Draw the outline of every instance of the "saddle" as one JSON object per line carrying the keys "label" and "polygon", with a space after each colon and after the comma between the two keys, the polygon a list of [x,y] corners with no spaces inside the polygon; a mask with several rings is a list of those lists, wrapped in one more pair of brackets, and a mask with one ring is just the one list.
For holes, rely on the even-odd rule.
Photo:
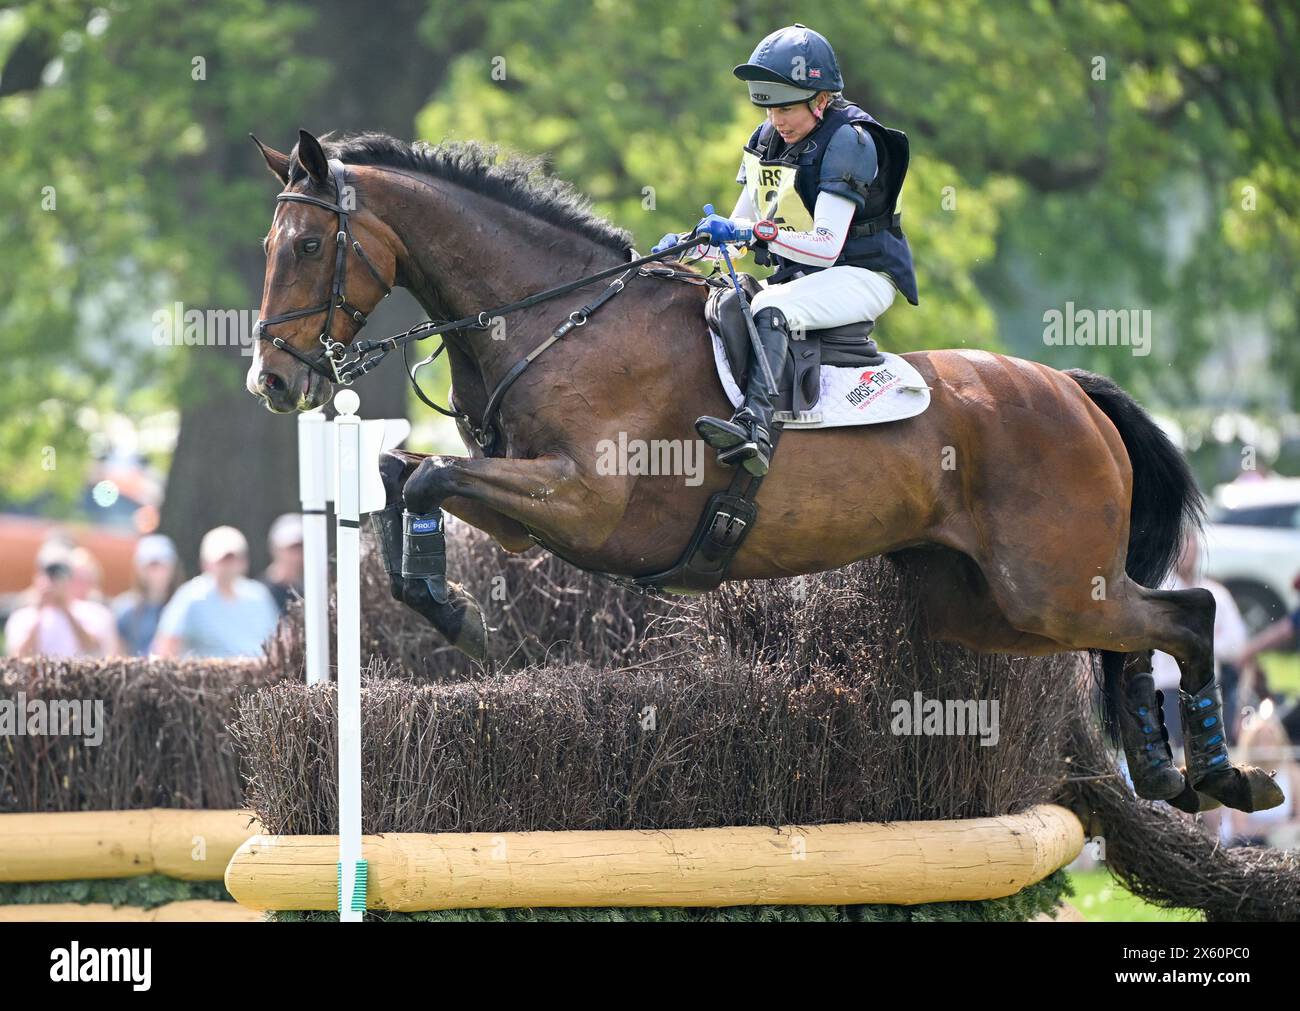
{"label": "saddle", "polygon": [[[806,331],[801,335],[792,333],[787,356],[779,371],[773,370],[778,383],[773,420],[780,422],[813,423],[820,421],[821,366],[854,367],[881,366],[885,361],[871,335],[875,321],[868,320],[832,328]],[[729,285],[711,291],[705,307],[706,322],[720,336],[733,376],[743,392],[747,387],[752,356],[752,345],[735,289]],[[750,301],[762,290],[757,280],[747,274],[739,274],[739,279]]]}

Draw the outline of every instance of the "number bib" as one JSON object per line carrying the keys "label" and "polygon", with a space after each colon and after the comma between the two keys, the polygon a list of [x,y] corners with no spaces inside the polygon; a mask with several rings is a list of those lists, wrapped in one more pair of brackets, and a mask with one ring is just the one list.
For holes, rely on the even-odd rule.
{"label": "number bib", "polygon": [[781,231],[811,231],[814,220],[795,188],[798,166],[776,163],[764,163],[756,154],[746,151],[743,155],[746,188],[760,218],[772,220]]}

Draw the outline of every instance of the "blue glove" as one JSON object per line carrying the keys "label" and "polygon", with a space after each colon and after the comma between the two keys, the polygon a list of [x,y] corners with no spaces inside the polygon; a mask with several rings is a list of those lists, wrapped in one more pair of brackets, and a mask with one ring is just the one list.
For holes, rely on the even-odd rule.
{"label": "blue glove", "polygon": [[752,229],[738,227],[732,220],[714,213],[713,205],[707,203],[703,208],[706,215],[695,228],[696,233],[706,233],[710,235],[715,245],[727,242],[748,242],[752,236]]}
{"label": "blue glove", "polygon": [[682,238],[676,233],[666,233],[651,250],[651,254],[656,254],[679,243]]}

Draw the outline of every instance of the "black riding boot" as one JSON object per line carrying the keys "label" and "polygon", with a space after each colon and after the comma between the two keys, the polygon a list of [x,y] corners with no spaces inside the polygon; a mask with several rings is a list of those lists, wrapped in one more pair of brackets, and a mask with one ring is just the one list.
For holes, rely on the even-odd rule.
{"label": "black riding boot", "polygon": [[[753,475],[762,476],[767,473],[771,455],[771,421],[776,390],[768,388],[764,372],[759,362],[751,361],[745,404],[727,421],[711,416],[703,416],[695,422],[696,430],[710,445],[719,450],[718,462],[726,466],[741,464]],[[768,307],[755,314],[754,320],[761,347],[775,377],[780,374],[787,354],[789,337],[787,322],[781,310],[775,307]]]}

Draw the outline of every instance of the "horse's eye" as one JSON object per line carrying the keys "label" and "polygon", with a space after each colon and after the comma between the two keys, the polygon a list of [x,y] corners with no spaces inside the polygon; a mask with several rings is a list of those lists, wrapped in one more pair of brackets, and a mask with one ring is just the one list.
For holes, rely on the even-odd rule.
{"label": "horse's eye", "polygon": [[313,254],[319,251],[321,244],[319,239],[308,239],[303,244],[303,251],[309,254]]}

